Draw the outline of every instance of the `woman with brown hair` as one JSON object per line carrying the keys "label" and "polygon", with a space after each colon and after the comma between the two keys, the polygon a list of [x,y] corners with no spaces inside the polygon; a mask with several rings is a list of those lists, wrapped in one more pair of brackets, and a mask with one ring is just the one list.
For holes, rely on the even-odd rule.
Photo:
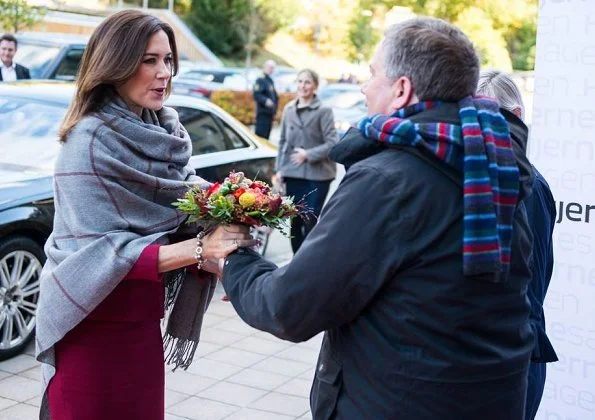
{"label": "woman with brown hair", "polygon": [[54,182],[56,211],[53,231],[46,244],[47,264],[43,267],[37,318],[37,358],[42,364],[43,396],[40,414],[41,419],[129,419],[160,420],[164,419],[164,354],[160,326],[165,304],[172,307],[165,338],[169,362],[185,368],[191,363],[198,341],[203,316],[217,281],[211,273],[216,270],[205,261],[223,257],[240,247],[255,245],[246,227],[234,226],[219,227],[209,234],[192,232],[183,229],[184,216],[170,205],[192,184],[206,184],[188,164],[191,153],[191,143],[174,110],[163,106],[178,64],[178,56],[172,28],[155,17],[132,10],[117,13],[104,20],[92,35],[82,60],[76,94],[59,133],[63,146],[56,164]]}

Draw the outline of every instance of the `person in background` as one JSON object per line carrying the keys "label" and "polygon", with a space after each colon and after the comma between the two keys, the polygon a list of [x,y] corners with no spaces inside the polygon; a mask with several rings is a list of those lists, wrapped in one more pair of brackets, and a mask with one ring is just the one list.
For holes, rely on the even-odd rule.
{"label": "person in background", "polygon": [[[543,305],[552,274],[554,261],[552,237],[556,218],[555,202],[547,181],[533,165],[531,166],[534,176],[533,193],[524,199],[533,236],[532,280],[529,286],[528,295],[531,305],[530,322],[536,337],[528,373],[528,385],[525,420],[534,420],[544,391],[546,375],[546,363],[555,362],[558,358],[546,333]],[[489,70],[481,73],[478,85],[477,94],[496,98],[503,110],[502,112],[509,124],[512,138],[519,152],[525,154],[528,140],[528,129],[524,122],[524,106],[521,94],[513,79],[507,74],[494,70]]]}
{"label": "person in background", "polygon": [[[42,420],[82,419],[87,420],[125,419],[164,420],[164,344],[168,350],[168,363],[187,368],[197,347],[204,313],[213,295],[216,280],[206,259],[225,255],[241,246],[254,246],[247,227],[232,225],[218,228],[206,236],[184,225],[186,217],[170,205],[193,184],[207,187],[207,182],[196,176],[189,162],[192,152],[190,137],[180,124],[176,110],[162,106],[171,89],[171,78],[178,69],[178,55],[172,27],[155,17],[135,10],[124,10],[108,17],[94,30],[83,56],[74,99],[60,129],[61,151],[54,168],[55,214],[53,230],[45,246],[47,261],[41,273],[36,332],[37,358],[42,364],[42,401],[39,414]],[[163,342],[159,321],[164,315],[164,306],[172,306]]]}
{"label": "person in background", "polygon": [[[369,115],[343,137],[328,154],[331,159],[346,166],[346,175],[325,206],[318,222],[290,263],[280,268],[251,250],[240,249],[219,262],[224,288],[239,316],[248,324],[288,341],[301,342],[325,331],[310,397],[313,419],[486,420],[520,420],[524,419],[528,365],[535,338],[528,321],[530,308],[526,293],[530,280],[531,234],[523,201],[528,192],[519,162],[527,157],[514,154],[507,124],[495,99],[475,97],[481,64],[470,40],[458,28],[442,20],[420,17],[389,26],[372,60],[370,78],[363,86]],[[500,194],[492,194],[492,185],[498,185]],[[499,148],[485,147],[496,140]]]}
{"label": "person in background", "polygon": [[287,195],[294,197],[296,202],[304,199],[315,215],[306,221],[295,217],[291,223],[291,241],[293,252],[296,253],[316,222],[316,218],[319,216],[328,193],[330,184],[336,175],[336,164],[328,158],[329,151],[337,142],[337,136],[332,109],[323,105],[316,95],[319,79],[317,73],[309,69],[302,69],[297,76],[298,86],[296,99],[288,103],[284,109],[281,124],[281,132],[277,158],[275,183],[285,183]]}
{"label": "person in background", "polygon": [[4,34],[0,39],[0,82],[9,82],[18,80],[31,79],[29,71],[26,67],[14,62],[13,59],[17,51],[18,41],[12,34]]}
{"label": "person in background", "polygon": [[262,68],[264,74],[255,81],[253,92],[253,97],[256,103],[256,111],[255,134],[263,138],[269,139],[273,121],[278,107],[278,96],[271,76],[275,69],[276,65],[273,60],[267,60]]}

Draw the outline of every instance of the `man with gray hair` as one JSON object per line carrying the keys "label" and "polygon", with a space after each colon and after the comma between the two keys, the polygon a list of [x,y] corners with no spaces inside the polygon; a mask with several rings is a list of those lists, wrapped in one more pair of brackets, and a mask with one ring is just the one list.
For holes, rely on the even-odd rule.
{"label": "man with gray hair", "polygon": [[278,96],[271,76],[275,70],[276,64],[273,60],[268,60],[264,63],[263,70],[263,75],[255,81],[253,92],[253,96],[256,103],[255,134],[265,139],[269,139],[273,121],[278,107]]}
{"label": "man with gray hair", "polygon": [[[558,358],[545,330],[545,319],[543,304],[552,275],[554,259],[552,238],[556,217],[555,202],[547,181],[533,165],[531,169],[534,175],[533,193],[524,199],[533,236],[532,280],[527,293],[531,304],[530,323],[536,336],[535,345],[532,352],[529,370],[525,420],[531,420],[535,418],[544,390],[546,375],[546,363],[555,362]],[[513,79],[507,74],[494,70],[488,70],[481,73],[476,94],[496,98],[503,109],[502,113],[508,122],[516,154],[525,154],[528,140],[528,129],[523,121],[525,113],[522,96]]]}
{"label": "man with gray hair", "polygon": [[317,224],[289,264],[280,268],[245,248],[231,255],[220,265],[223,286],[239,316],[248,324],[287,340],[299,343],[325,331],[310,398],[313,419],[486,420],[523,420],[528,366],[533,342],[526,291],[530,278],[531,235],[521,200],[527,194],[517,160],[513,152],[508,127],[494,100],[474,97],[479,75],[479,60],[469,39],[457,28],[439,19],[415,18],[390,27],[371,61],[371,77],[363,88],[369,114],[356,129],[351,129],[331,151],[330,158],[346,166],[346,175],[324,209]]}

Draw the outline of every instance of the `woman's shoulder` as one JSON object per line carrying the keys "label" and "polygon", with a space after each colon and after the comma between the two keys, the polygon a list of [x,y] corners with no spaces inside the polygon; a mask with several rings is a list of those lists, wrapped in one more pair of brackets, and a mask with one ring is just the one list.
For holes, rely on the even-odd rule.
{"label": "woman's shoulder", "polygon": [[326,105],[322,103],[321,102],[319,106],[316,110],[320,118],[323,119],[334,120],[334,113],[332,107]]}
{"label": "woman's shoulder", "polygon": [[294,98],[287,103],[284,108],[285,111],[291,108],[295,108],[297,105],[298,98]]}
{"label": "woman's shoulder", "polygon": [[96,148],[98,144],[106,144],[105,139],[109,137],[112,130],[109,126],[109,122],[102,119],[96,114],[90,114],[83,117],[79,122],[75,124],[67,135],[63,146],[63,148],[67,154],[69,150],[73,153],[79,153],[83,150],[88,150],[92,143],[94,148]]}
{"label": "woman's shoulder", "polygon": [[108,128],[107,122],[99,117],[98,114],[90,114],[85,116],[77,123],[73,126],[70,132],[67,137],[67,141],[72,138],[89,138],[95,136],[99,134],[104,130]]}

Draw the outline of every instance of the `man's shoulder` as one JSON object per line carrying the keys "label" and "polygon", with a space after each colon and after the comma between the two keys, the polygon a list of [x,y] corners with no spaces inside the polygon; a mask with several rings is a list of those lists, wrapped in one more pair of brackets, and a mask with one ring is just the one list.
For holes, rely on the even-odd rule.
{"label": "man's shoulder", "polygon": [[377,153],[367,157],[355,163],[349,168],[348,173],[363,180],[371,187],[372,183],[382,188],[394,188],[398,185],[400,189],[406,189],[414,186],[415,182],[411,175],[417,171],[414,167],[414,157],[400,150],[392,149],[388,148]]}
{"label": "man's shoulder", "polygon": [[257,78],[254,83],[254,90],[260,90],[264,87],[266,86],[267,82],[266,78],[263,76],[261,76]]}

